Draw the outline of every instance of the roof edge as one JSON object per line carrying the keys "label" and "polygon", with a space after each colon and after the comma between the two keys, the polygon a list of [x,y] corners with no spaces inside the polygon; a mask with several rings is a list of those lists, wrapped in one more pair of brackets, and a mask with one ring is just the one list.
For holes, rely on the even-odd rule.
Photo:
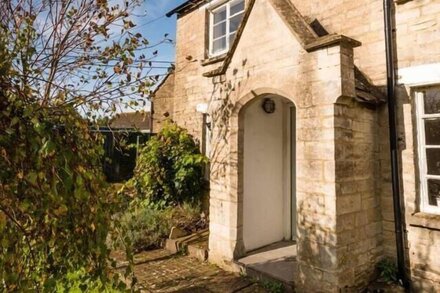
{"label": "roof edge", "polygon": [[196,7],[201,4],[207,2],[207,0],[188,0],[165,14],[167,17],[171,17],[172,15],[177,14],[179,15],[183,13],[188,12]]}
{"label": "roof edge", "polygon": [[159,83],[155,89],[151,92],[150,97],[153,98],[157,92],[165,83],[170,76],[174,74],[175,70],[175,68],[173,68],[169,70],[166,75]]}

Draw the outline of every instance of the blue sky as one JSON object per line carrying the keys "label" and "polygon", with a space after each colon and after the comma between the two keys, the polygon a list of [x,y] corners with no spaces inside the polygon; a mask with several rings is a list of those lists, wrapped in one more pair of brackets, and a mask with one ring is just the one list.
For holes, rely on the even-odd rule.
{"label": "blue sky", "polygon": [[[166,17],[165,14],[186,1],[186,0],[137,0],[142,4],[135,8],[131,17],[132,20],[137,26],[129,32],[135,33],[140,32],[149,42],[151,48],[136,52],[136,56],[145,55],[147,59],[152,61],[152,67],[155,67],[149,71],[145,68],[143,73],[149,76],[154,75],[159,75],[161,80],[165,76],[170,66],[175,58],[175,47],[176,23],[176,14],[171,17]],[[121,23],[115,23],[115,25],[110,27],[110,40],[121,37],[120,41],[122,41],[126,34],[121,35]],[[119,5],[123,8],[125,0],[109,0],[110,6]],[[39,13],[39,18],[38,25],[44,25],[47,13]],[[164,42],[164,35],[167,34],[167,39],[172,40]],[[147,103],[147,111],[149,108],[149,103]],[[122,111],[128,111],[124,109],[119,109]],[[153,54],[156,50],[158,54]],[[108,70],[113,70],[110,66]]]}
{"label": "blue sky", "polygon": [[[132,32],[139,32],[146,38],[153,47],[137,53],[138,55],[143,54],[148,57],[154,56],[152,52],[157,51],[157,55],[152,60],[154,69],[147,75],[160,75],[160,80],[164,78],[171,63],[167,62],[174,62],[175,57],[176,21],[176,14],[170,17],[166,17],[165,14],[181,4],[185,2],[185,0],[140,0],[143,1],[141,5],[135,9],[132,19],[136,26]],[[172,42],[163,42],[165,34],[168,34],[167,38],[172,40]],[[115,26],[115,31],[111,34],[119,35],[119,28]],[[151,103],[147,102],[145,110],[149,111]],[[130,111],[137,108],[127,109],[122,108],[120,111]],[[160,82],[160,81],[153,86],[153,90]],[[117,3],[123,0],[112,0]]]}
{"label": "blue sky", "polygon": [[[143,4],[137,10],[134,19],[137,25],[139,32],[150,41],[150,44],[156,44],[162,40],[165,34],[169,34],[168,38],[169,38],[175,41],[176,25],[176,16],[166,17],[165,14],[185,1],[186,0],[145,0]],[[164,43],[149,51],[151,52],[157,49],[159,54],[155,60],[174,61],[175,55],[175,48],[174,44]]]}

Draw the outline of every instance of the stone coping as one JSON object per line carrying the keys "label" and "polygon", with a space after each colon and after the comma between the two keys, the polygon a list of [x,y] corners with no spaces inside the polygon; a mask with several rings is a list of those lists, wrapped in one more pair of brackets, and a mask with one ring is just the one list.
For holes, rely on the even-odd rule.
{"label": "stone coping", "polygon": [[327,47],[338,45],[345,45],[349,46],[353,48],[358,47],[362,45],[362,43],[358,41],[343,35],[335,34],[330,34],[318,38],[315,40],[305,45],[304,47],[307,52],[311,52]]}

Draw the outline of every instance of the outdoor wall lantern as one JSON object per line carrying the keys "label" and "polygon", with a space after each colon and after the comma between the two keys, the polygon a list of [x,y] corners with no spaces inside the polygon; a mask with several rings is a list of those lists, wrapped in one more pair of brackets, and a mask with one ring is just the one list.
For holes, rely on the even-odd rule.
{"label": "outdoor wall lantern", "polygon": [[275,112],[275,103],[272,99],[268,98],[265,98],[263,101],[262,106],[263,110],[267,113],[270,114]]}

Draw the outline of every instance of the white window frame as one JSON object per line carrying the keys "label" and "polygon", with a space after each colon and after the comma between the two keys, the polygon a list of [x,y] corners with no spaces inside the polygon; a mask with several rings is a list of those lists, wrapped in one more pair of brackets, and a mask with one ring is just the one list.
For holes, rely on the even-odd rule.
{"label": "white window frame", "polygon": [[[425,114],[424,99],[425,96],[424,91],[426,88],[421,89],[417,89],[415,93],[416,114],[417,126],[418,149],[419,153],[419,169],[420,177],[419,175],[420,193],[420,211],[423,212],[433,214],[440,214],[440,206],[434,207],[436,206],[429,205],[428,183],[428,179],[436,179],[440,180],[440,175],[429,175],[428,173],[427,166],[426,149],[433,148],[440,148],[440,145],[426,145],[425,131],[425,127],[424,120],[431,118],[440,118],[440,113],[434,114]],[[440,85],[438,89],[440,92]]]}
{"label": "white window frame", "polygon": [[[234,0],[232,1],[228,1],[225,3],[221,4],[210,10],[209,17],[209,56],[212,57],[221,55],[229,51],[231,45],[230,40],[230,34],[231,36],[230,27],[230,20],[231,18],[240,14],[244,14],[246,7],[246,0]],[[213,50],[213,42],[218,39],[222,38],[223,36],[218,38],[214,40],[213,38],[214,20],[213,14],[217,11],[224,8],[226,7],[226,20],[225,18],[226,26],[226,45],[225,49],[214,53]],[[244,7],[243,11],[230,15],[230,6],[240,1],[244,1]],[[233,33],[237,34],[238,28],[237,27],[237,31],[233,32]]]}

